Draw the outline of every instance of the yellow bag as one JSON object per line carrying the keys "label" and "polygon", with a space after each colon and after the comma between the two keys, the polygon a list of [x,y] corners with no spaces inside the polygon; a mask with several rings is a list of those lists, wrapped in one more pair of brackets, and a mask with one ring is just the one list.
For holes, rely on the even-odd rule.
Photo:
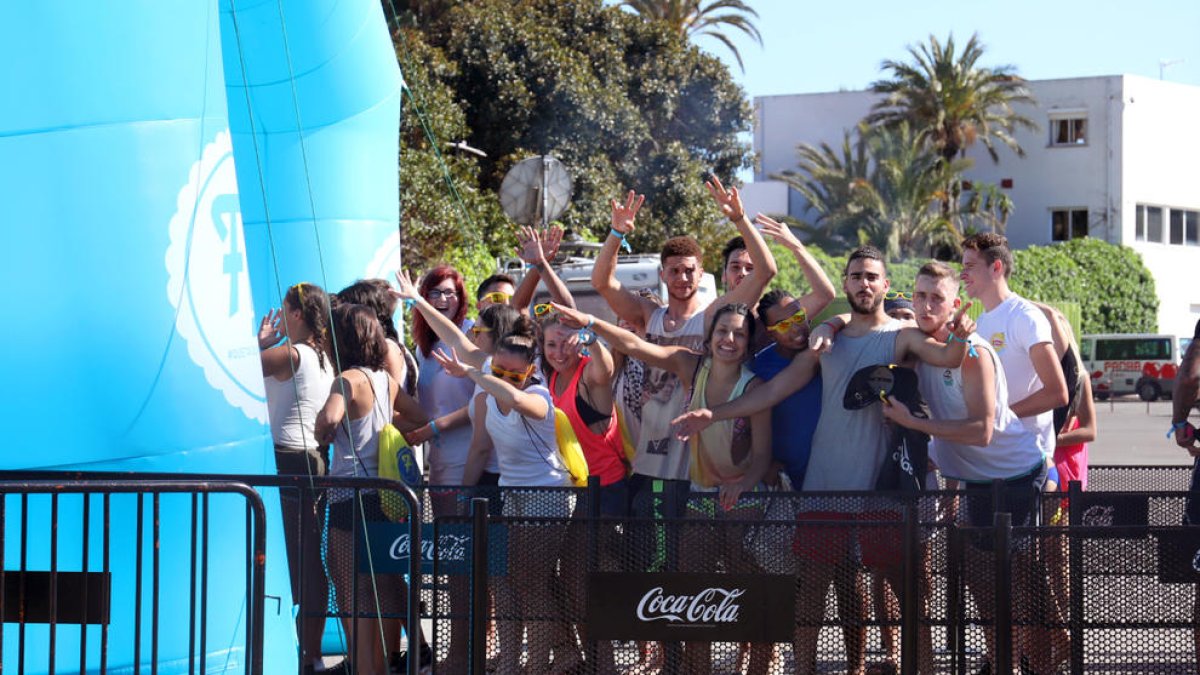
{"label": "yellow bag", "polygon": [[555,418],[556,436],[559,454],[570,475],[573,485],[577,487],[587,487],[589,469],[584,453],[567,416],[562,410],[554,408]]}
{"label": "yellow bag", "polygon": [[620,407],[615,408],[623,447],[625,455],[625,462],[628,468],[632,463],[636,452],[636,447],[629,430]]}
{"label": "yellow bag", "polygon": [[[387,479],[401,481],[413,488],[420,484],[420,472],[414,452],[408,442],[393,424],[388,423],[380,430],[378,439],[379,455],[379,477]],[[397,522],[406,519],[408,512],[407,505],[402,496],[394,491],[383,491],[381,495],[382,508],[389,519]]]}

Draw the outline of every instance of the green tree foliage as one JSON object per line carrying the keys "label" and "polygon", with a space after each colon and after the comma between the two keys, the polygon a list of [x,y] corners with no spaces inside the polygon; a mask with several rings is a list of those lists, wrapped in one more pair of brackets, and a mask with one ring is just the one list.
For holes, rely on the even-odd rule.
{"label": "green tree foliage", "polygon": [[440,51],[428,45],[419,31],[403,28],[394,33],[397,52],[407,83],[401,121],[401,150],[399,170],[405,265],[419,271],[446,260],[447,251],[483,244],[485,251],[511,246],[515,241],[512,229],[501,211],[495,194],[478,190],[477,160],[473,155],[455,152],[446,143],[466,138],[469,133],[465,114],[447,83],[457,69]]}
{"label": "green tree foliage", "polygon": [[[447,117],[444,126],[434,134],[445,141],[463,138],[489,155],[486,159],[454,158],[470,176],[462,180],[467,192],[477,185],[482,216],[475,219],[484,235],[497,228],[510,233],[513,227],[493,217],[493,196],[507,170],[518,160],[534,154],[553,154],[566,163],[574,179],[573,205],[560,219],[566,227],[598,237],[608,233],[609,201],[631,188],[648,195],[631,242],[636,250],[656,250],[667,236],[713,229],[719,217],[701,181],[706,170],[728,179],[750,162],[749,148],[737,135],[749,129],[750,111],[743,92],[733,81],[726,67],[662,26],[594,0],[481,0],[446,7],[444,3],[407,3],[397,11],[401,21],[420,19],[421,45],[411,37],[398,43],[402,67],[414,91],[425,78],[446,89],[438,96],[422,92],[425,115]],[[434,236],[462,225],[462,217],[446,206],[440,214]],[[486,241],[492,254],[504,252],[508,245],[494,236]],[[435,182],[426,167],[419,167],[430,190]],[[445,248],[446,240],[434,239],[437,247]]]}
{"label": "green tree foliage", "polygon": [[865,120],[873,126],[894,127],[906,122],[940,156],[949,161],[962,153],[976,141],[981,142],[994,162],[1000,160],[993,141],[998,141],[1021,157],[1025,153],[1011,133],[1018,127],[1037,129],[1035,122],[1016,112],[1014,105],[1034,103],[1024,79],[1016,75],[1013,66],[984,67],[978,64],[985,50],[975,33],[959,53],[952,34],[944,44],[931,35],[927,44],[908,48],[912,61],[908,63],[886,60],[881,67],[892,77],[872,83],[871,90],[883,96]]}
{"label": "green tree foliage", "polygon": [[1111,244],[1095,238],[1081,238],[1047,246],[1034,246],[1014,252],[1014,270],[1009,284],[1015,292],[1034,300],[1055,301],[1059,300],[1077,303],[1082,309],[1082,328],[1085,333],[1156,332],[1158,301],[1153,277],[1137,252],[1128,247]]}
{"label": "green tree foliage", "polygon": [[735,29],[754,39],[758,44],[762,44],[761,35],[752,20],[758,18],[757,12],[742,0],[712,0],[706,4],[699,0],[625,0],[621,3],[646,19],[663,23],[673,32],[686,37],[702,35],[718,40],[732,52],[740,68],[745,68],[739,51],[724,29]]}

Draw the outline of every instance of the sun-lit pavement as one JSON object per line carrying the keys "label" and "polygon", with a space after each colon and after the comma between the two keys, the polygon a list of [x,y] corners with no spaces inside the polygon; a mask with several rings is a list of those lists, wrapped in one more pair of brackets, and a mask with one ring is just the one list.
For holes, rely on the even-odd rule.
{"label": "sun-lit pavement", "polygon": [[[1191,464],[1191,458],[1166,435],[1171,423],[1172,405],[1170,401],[1160,401],[1148,404],[1133,397],[1113,401],[1095,402],[1098,424],[1097,440],[1089,447],[1089,463],[1093,465],[1176,465]],[[1192,423],[1200,424],[1200,413],[1193,411]]]}

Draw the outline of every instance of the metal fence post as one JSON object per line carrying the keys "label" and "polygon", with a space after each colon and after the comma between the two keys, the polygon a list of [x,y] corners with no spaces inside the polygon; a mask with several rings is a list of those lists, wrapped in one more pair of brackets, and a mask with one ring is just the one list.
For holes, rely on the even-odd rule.
{"label": "metal fence post", "polygon": [[[586,513],[587,521],[587,562],[584,572],[585,577],[580,585],[585,589],[588,587],[586,574],[599,570],[599,541],[600,495],[600,478],[595,475],[589,475],[586,491],[587,507]],[[585,647],[586,661],[589,665],[589,672],[593,672],[597,665],[599,656],[598,642],[592,637],[590,630],[580,635],[580,639],[586,639]],[[574,617],[579,619],[581,627],[587,625],[583,617]]]}
{"label": "metal fence post", "polygon": [[917,652],[919,648],[918,634],[920,619],[919,584],[918,580],[924,571],[921,563],[917,508],[913,500],[920,499],[919,494],[908,498],[905,505],[903,551],[903,586],[901,600],[901,672],[905,675],[916,675],[919,661]]}
{"label": "metal fence post", "polygon": [[951,672],[960,675],[965,674],[965,655],[964,651],[965,639],[963,584],[962,580],[963,550],[963,533],[952,524],[947,529],[948,534],[947,571],[947,616],[948,622],[947,633],[951,656]]}
{"label": "metal fence post", "polygon": [[472,560],[470,582],[471,597],[470,616],[470,638],[469,671],[474,675],[484,675],[486,668],[486,643],[488,603],[488,499],[474,497],[471,501],[472,531]]}
{"label": "metal fence post", "polygon": [[1084,525],[1083,518],[1082,483],[1077,480],[1069,481],[1068,490],[1069,497],[1067,534],[1068,538],[1069,612],[1068,624],[1070,636],[1070,672],[1074,675],[1082,675],[1084,662],[1084,582],[1083,545],[1082,538],[1074,529]]}
{"label": "metal fence post", "polygon": [[995,596],[994,623],[996,652],[995,657],[996,673],[1011,673],[1013,669],[1012,636],[1013,625],[1011,583],[1011,548],[1012,534],[1010,513],[996,512],[994,518],[994,536],[993,540],[995,565],[994,575],[996,592]]}

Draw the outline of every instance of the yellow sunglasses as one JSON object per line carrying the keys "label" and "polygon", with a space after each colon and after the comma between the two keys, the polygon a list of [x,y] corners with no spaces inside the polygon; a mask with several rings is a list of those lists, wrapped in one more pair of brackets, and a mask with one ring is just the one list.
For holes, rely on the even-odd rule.
{"label": "yellow sunglasses", "polygon": [[808,319],[806,311],[802,306],[798,311],[791,316],[767,327],[771,331],[782,335],[786,335],[792,327],[804,324]]}
{"label": "yellow sunglasses", "polygon": [[479,335],[477,334],[492,332],[491,328],[477,324],[475,324],[470,328],[470,332],[474,335]]}
{"label": "yellow sunglasses", "polygon": [[516,372],[503,369],[493,364],[491,367],[491,374],[496,377],[509,381],[515,385],[519,385],[527,379],[534,369],[534,365],[530,364],[524,372]]}
{"label": "yellow sunglasses", "polygon": [[900,291],[890,291],[885,294],[885,300],[907,300],[911,301],[913,298],[913,294]]}
{"label": "yellow sunglasses", "polygon": [[554,307],[548,303],[544,303],[542,304],[538,304],[533,307],[534,316],[539,319],[550,313],[555,311]]}
{"label": "yellow sunglasses", "polygon": [[483,295],[479,300],[479,304],[487,301],[496,304],[508,304],[511,297],[509,294],[497,291]]}

